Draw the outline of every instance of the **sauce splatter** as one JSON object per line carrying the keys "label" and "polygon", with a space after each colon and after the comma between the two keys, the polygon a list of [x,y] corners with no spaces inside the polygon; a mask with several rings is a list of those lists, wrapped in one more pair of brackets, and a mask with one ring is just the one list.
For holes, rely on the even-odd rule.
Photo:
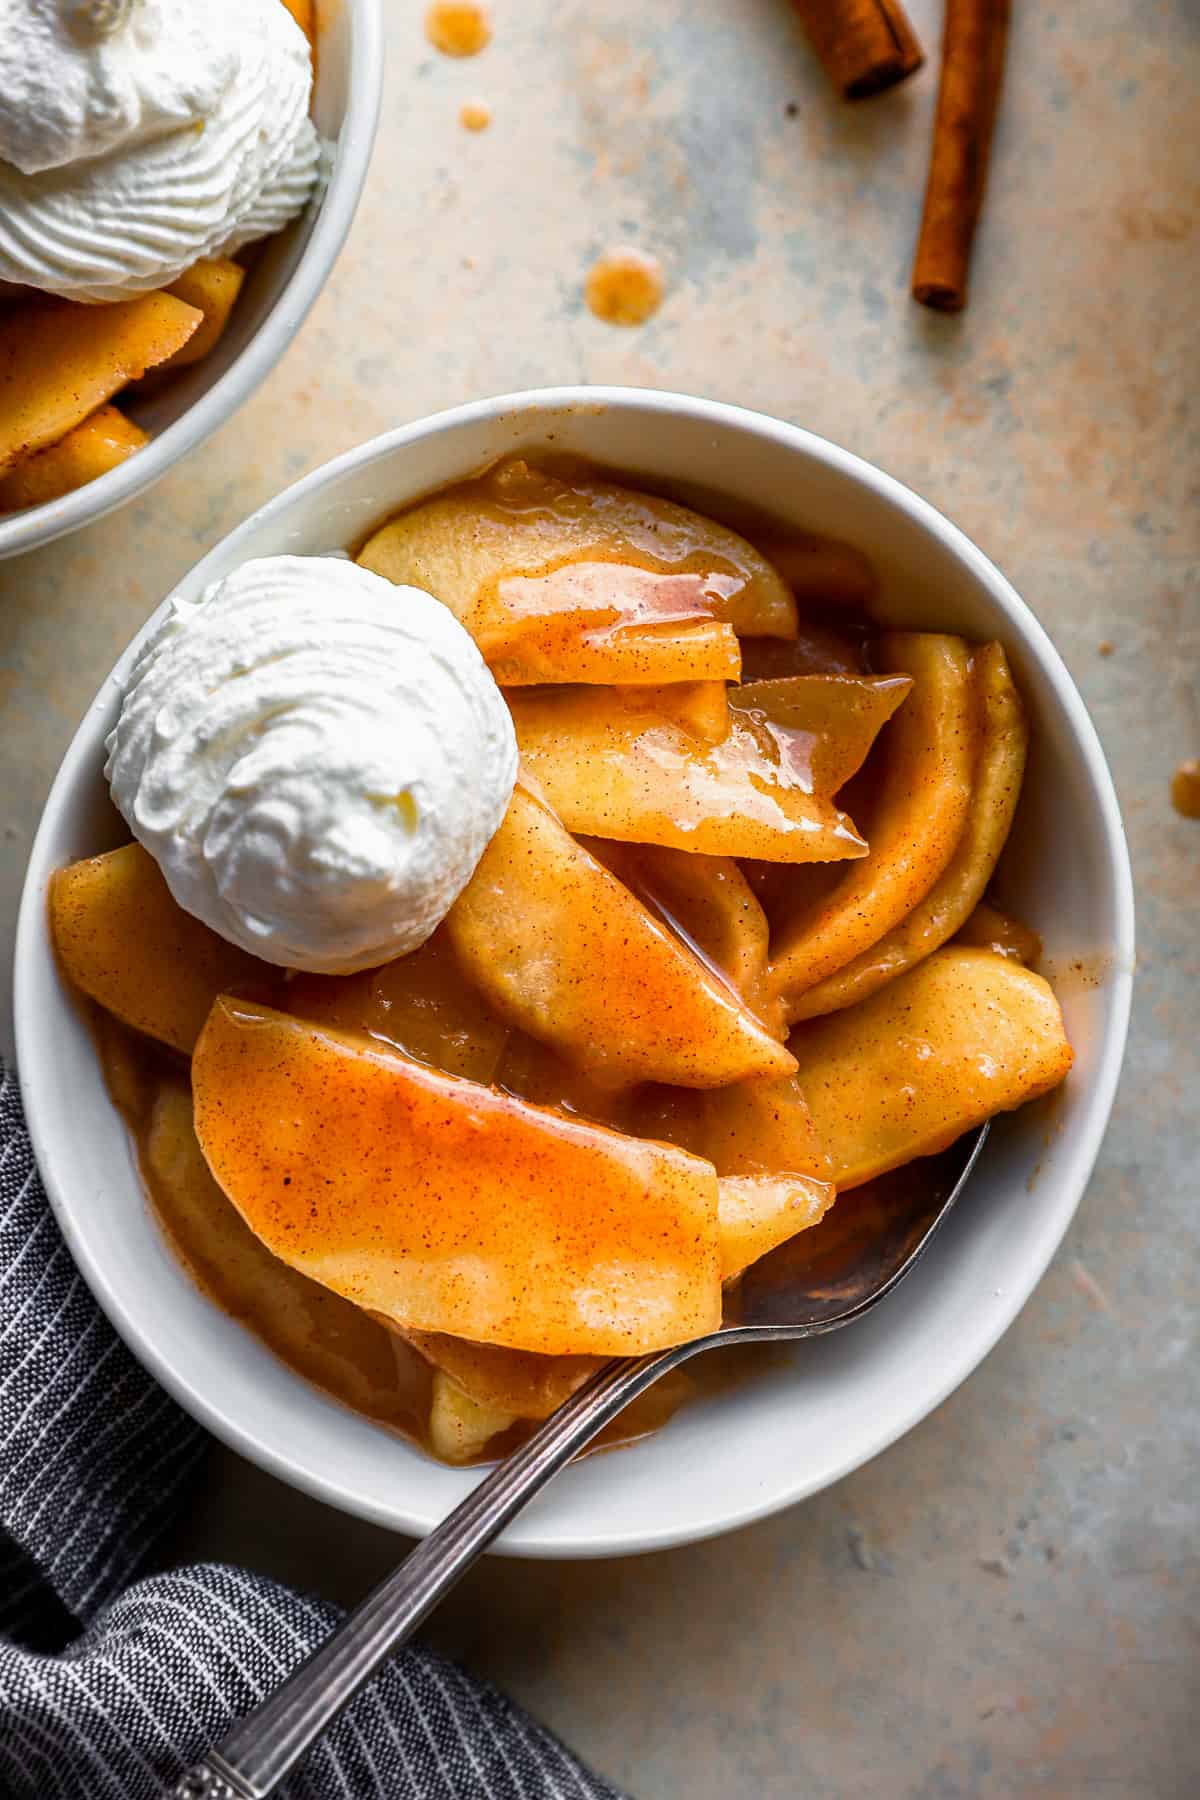
{"label": "sauce splatter", "polygon": [[459,114],[459,122],[464,129],[473,132],[481,132],[490,125],[492,116],[489,106],[481,101],[470,101],[463,104]]}
{"label": "sauce splatter", "polygon": [[445,55],[456,57],[472,56],[483,50],[492,39],[491,23],[487,8],[473,0],[437,0],[428,8],[425,18],[425,33],[429,43]]}
{"label": "sauce splatter", "polygon": [[599,318],[610,324],[631,327],[644,323],[657,312],[663,300],[665,288],[662,266],[655,258],[635,248],[623,247],[607,252],[594,264],[587,277],[585,295],[589,308]]}
{"label": "sauce splatter", "polygon": [[1200,760],[1190,759],[1178,765],[1171,782],[1171,799],[1176,812],[1187,818],[1200,818]]}

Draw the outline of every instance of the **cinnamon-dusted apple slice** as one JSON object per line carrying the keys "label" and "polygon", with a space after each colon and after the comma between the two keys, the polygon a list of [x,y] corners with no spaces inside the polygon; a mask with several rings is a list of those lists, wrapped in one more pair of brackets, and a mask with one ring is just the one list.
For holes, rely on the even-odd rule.
{"label": "cinnamon-dusted apple slice", "polygon": [[720,743],[729,735],[731,724],[728,686],[724,680],[674,681],[663,685],[616,685],[609,693],[610,704],[621,711],[641,712],[657,722],[663,720],[678,726],[702,743],[709,744]]}
{"label": "cinnamon-dusted apple slice", "polygon": [[[359,554],[361,563],[395,582],[423,587],[443,601],[475,637],[488,661],[500,661],[505,682],[582,680],[616,682],[688,679],[688,673],[632,672],[623,660],[634,638],[689,621],[714,620],[756,637],[789,637],[796,629],[796,606],[785,584],[765,558],[737,534],[681,506],[602,481],[563,481],[516,459],[404,513],[377,532]],[[589,673],[547,656],[580,650],[588,633]],[[705,678],[697,665],[691,678]]]}
{"label": "cinnamon-dusted apple slice", "polygon": [[508,694],[524,762],[570,830],[594,836],[661,844],[699,853],[788,862],[833,861],[865,856],[866,844],[832,797],[861,765],[879,730],[909,693],[908,679],[826,676],[746,684],[729,690],[730,731],[721,743],[702,745],[677,725],[625,705],[610,692],[578,687]]}
{"label": "cinnamon-dusted apple slice", "polygon": [[737,862],[733,858],[712,856],[655,845],[591,838],[584,845],[728,981],[751,1009],[767,1023],[774,1035],[783,1036],[782,1020],[765,991],[769,946],[768,919]]}
{"label": "cinnamon-dusted apple slice", "polygon": [[720,1177],[718,1204],[722,1282],[733,1280],[755,1262],[801,1232],[819,1223],[834,1201],[836,1190],[833,1184],[802,1175],[764,1174],[739,1177]]}
{"label": "cinnamon-dusted apple slice", "polygon": [[50,884],[49,909],[53,940],[61,966],[75,986],[127,1024],[187,1054],[191,1050],[216,995],[235,986],[271,992],[279,983],[279,972],[231,944],[177,905],[151,855],[137,842],[120,849],[80,861],[56,872]]}
{"label": "cinnamon-dusted apple slice", "polygon": [[148,434],[112,405],[103,405],[53,444],[22,459],[0,478],[0,512],[43,504],[81,487],[119,465],[149,441]]}
{"label": "cinnamon-dusted apple slice", "polygon": [[789,1238],[819,1222],[836,1198],[831,1157],[822,1142],[795,1076],[748,1082],[699,1094],[659,1087],[640,1090],[635,1101],[635,1127],[642,1136],[670,1141],[712,1162],[719,1175],[718,1213],[723,1280],[728,1280]]}
{"label": "cinnamon-dusted apple slice", "polygon": [[192,1061],[197,1134],[211,1171],[257,1236],[286,1263],[402,1328],[439,1332],[551,1354],[634,1354],[672,1344],[717,1327],[720,1315],[716,1177],[711,1165],[666,1145],[648,1144],[523,1102],[349,1037],[225,997],[214,1004]]}
{"label": "cinnamon-dusted apple slice", "polygon": [[551,809],[519,783],[504,820],[445,924],[462,967],[498,1013],[530,1034],[558,1048],[613,1085],[649,1079],[696,1087],[717,1086],[753,1075],[789,1072],[792,1059],[723,981],[714,975],[605,868],[574,840]]}
{"label": "cinnamon-dusted apple slice", "polygon": [[471,1396],[443,1373],[435,1372],[433,1380],[429,1425],[430,1447],[437,1458],[452,1465],[463,1465],[479,1460],[491,1440],[509,1429],[516,1421],[517,1416]]}
{"label": "cinnamon-dusted apple slice", "polygon": [[844,612],[861,614],[868,611],[878,589],[878,581],[873,565],[864,553],[845,541],[804,534],[758,540],[758,546],[787,583],[802,610],[815,608],[828,613]]}
{"label": "cinnamon-dusted apple slice", "polygon": [[200,259],[174,280],[166,291],[202,313],[202,322],[187,343],[169,359],[166,367],[173,369],[190,365],[200,360],[212,350],[225,331],[245,278],[245,269],[228,257]]}
{"label": "cinnamon-dusted apple slice", "polygon": [[987,1118],[1045,1094],[1065,1078],[1073,1060],[1057,999],[1044,979],[1008,959],[983,950],[949,947],[940,950],[857,1006],[799,1026],[789,1040],[798,1061],[797,1075],[820,1135],[832,1154],[834,1178],[840,1190],[855,1186],[915,1158],[937,1153]]}
{"label": "cinnamon-dusted apple slice", "polygon": [[381,966],[349,976],[296,975],[280,989],[274,1004],[292,1015],[342,1031],[361,1033],[449,1073],[487,1084],[494,1080],[510,1033],[507,1023],[491,1010],[477,988],[464,975],[443,927],[415,951]]}
{"label": "cinnamon-dusted apple slice", "polygon": [[1036,966],[1042,954],[1042,940],[1033,928],[986,900],[979,903],[954,937],[954,944],[990,950],[1031,967]]}
{"label": "cinnamon-dusted apple slice", "polygon": [[1028,724],[1001,644],[992,642],[974,653],[971,680],[978,748],[966,825],[945,870],[912,912],[871,948],[799,996],[788,1008],[791,1020],[820,1016],[860,1001],[944,944],[961,928],[983,895],[1006,841],[1020,793],[1028,745]]}
{"label": "cinnamon-dusted apple slice", "polygon": [[733,626],[710,615],[710,583],[701,575],[652,573],[617,563],[573,563],[537,577],[511,577],[498,584],[497,594],[480,607],[472,634],[497,681],[506,687],[543,683],[642,684],[738,680],[742,658]]}
{"label": "cinnamon-dusted apple slice", "polygon": [[447,1376],[458,1387],[480,1405],[515,1418],[539,1420],[547,1417],[599,1367],[602,1359],[590,1356],[548,1356],[436,1333],[406,1332],[405,1337],[433,1367]]}
{"label": "cinnamon-dusted apple slice", "polygon": [[6,313],[0,339],[0,471],[57,441],[133,379],[179,350],[200,326],[203,314],[169,293],[152,292],[133,299],[99,306],[63,301],[34,300],[14,307]]}
{"label": "cinnamon-dusted apple slice", "polygon": [[970,648],[962,638],[936,634],[892,633],[880,638],[876,653],[882,667],[906,671],[914,688],[881,742],[882,778],[875,813],[868,826],[871,855],[847,873],[816,908],[783,927],[773,948],[771,984],[790,1011],[804,992],[849,963],[895,927],[923,899],[946,868],[963,833],[969,805],[976,736],[972,711]]}

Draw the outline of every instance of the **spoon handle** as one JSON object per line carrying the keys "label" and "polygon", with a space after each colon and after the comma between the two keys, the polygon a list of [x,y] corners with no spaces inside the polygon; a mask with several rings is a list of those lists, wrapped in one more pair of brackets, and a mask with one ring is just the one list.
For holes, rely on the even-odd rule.
{"label": "spoon handle", "polygon": [[430,1611],[528,1502],[639,1393],[694,1352],[696,1345],[685,1345],[635,1358],[608,1361],[546,1420],[532,1437],[487,1473],[474,1489],[273,1693],[233,1726],[217,1748],[182,1777],[173,1791],[176,1800],[265,1800],[391,1652],[406,1642]]}

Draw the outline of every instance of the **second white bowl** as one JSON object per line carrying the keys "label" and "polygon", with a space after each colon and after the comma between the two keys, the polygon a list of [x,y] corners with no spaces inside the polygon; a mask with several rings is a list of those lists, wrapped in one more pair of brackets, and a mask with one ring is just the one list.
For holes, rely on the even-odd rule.
{"label": "second white bowl", "polygon": [[38,547],[109,514],[146,489],[229,418],[252,394],[286,351],[329,276],[355,214],[366,177],[379,114],[383,61],[381,0],[346,0],[346,4],[318,8],[318,49],[312,113],[322,136],[333,146],[329,184],[301,217],[264,246],[244,285],[228,327],[210,353],[156,394],[133,402],[129,413],[150,435],[150,443],[112,471],[55,500],[0,517],[0,559]]}

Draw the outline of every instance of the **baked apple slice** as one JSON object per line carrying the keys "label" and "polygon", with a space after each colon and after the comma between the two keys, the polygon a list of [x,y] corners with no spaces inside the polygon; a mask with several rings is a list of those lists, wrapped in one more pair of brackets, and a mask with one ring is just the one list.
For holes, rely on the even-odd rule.
{"label": "baked apple slice", "polygon": [[491,1440],[511,1427],[518,1416],[471,1396],[443,1373],[435,1372],[433,1379],[429,1424],[430,1447],[437,1458],[452,1465],[463,1465],[479,1460]]}
{"label": "baked apple slice", "polygon": [[645,1143],[524,1102],[284,1014],[223,997],[214,1005],[192,1059],[196,1130],[210,1170],[253,1231],[281,1260],[403,1329],[439,1332],[551,1354],[636,1354],[682,1341],[720,1324],[716,1177],[711,1165],[669,1146]]}
{"label": "baked apple slice", "polygon": [[125,385],[179,350],[202,324],[202,313],[169,293],[151,292],[133,299],[100,306],[38,300],[16,306],[6,313],[0,340],[0,473],[20,459],[55,443]]}
{"label": "baked apple slice", "polygon": [[1042,954],[1042,943],[1039,934],[1029,926],[988,901],[979,903],[955,935],[953,942],[958,945],[987,949],[1031,967],[1036,966]]}
{"label": "baked apple slice", "polygon": [[641,684],[738,680],[742,657],[732,625],[711,616],[711,583],[700,575],[655,573],[614,563],[572,563],[537,577],[509,577],[479,611],[472,633],[497,682],[508,687],[543,683]]}
{"label": "baked apple slice", "polygon": [[732,1281],[753,1263],[802,1231],[818,1224],[834,1201],[836,1190],[833,1184],[800,1175],[761,1175],[719,1177],[718,1208],[722,1282]]}
{"label": "baked apple slice", "polygon": [[882,743],[883,773],[874,816],[868,824],[870,855],[842,878],[818,905],[782,928],[773,949],[771,983],[790,1014],[805,992],[853,960],[901,922],[927,894],[949,864],[966,824],[975,754],[970,648],[962,638],[935,634],[893,633],[880,638],[876,651],[882,667],[907,671],[914,687]]}
{"label": "baked apple slice", "polygon": [[289,979],[276,996],[277,1007],[295,1016],[345,1032],[360,1033],[449,1073],[487,1084],[494,1080],[510,1034],[508,1024],[489,1008],[480,992],[463,974],[443,926],[417,950],[377,968],[344,977],[301,974]]}
{"label": "baked apple slice", "polygon": [[1010,960],[983,950],[947,946],[854,1007],[799,1025],[789,1040],[798,1062],[796,1077],[806,1097],[822,1140],[829,1148],[839,1192],[917,1158],[936,1153],[993,1114],[1014,1109],[1054,1088],[1066,1076],[1073,1059],[1057,1000],[1045,979]]}
{"label": "baked apple slice", "polygon": [[82,486],[115,468],[149,441],[148,434],[112,405],[103,405],[54,443],[17,462],[0,480],[0,512],[43,504]]}
{"label": "baked apple slice", "polygon": [[944,944],[962,927],[984,893],[1006,842],[1020,793],[1028,744],[1028,724],[1001,644],[991,643],[974,653],[971,680],[978,748],[967,820],[958,844],[943,872],[912,912],[872,947],[792,1001],[788,1010],[793,1021],[814,1017],[855,1004]]}
{"label": "baked apple slice", "polygon": [[783,580],[764,557],[737,534],[681,506],[599,480],[564,481],[516,459],[404,513],[376,532],[359,554],[360,563],[397,583],[420,586],[440,598],[472,634],[502,683],[557,682],[639,683],[737,677],[738,659],[733,633],[789,638],[796,630],[796,606]]}
{"label": "baked apple slice", "polygon": [[406,1339],[433,1366],[479,1404],[513,1418],[544,1420],[601,1365],[603,1358],[588,1356],[547,1356],[428,1332],[405,1332]]}
{"label": "baked apple slice", "polygon": [[722,979],[714,975],[605,868],[574,840],[552,811],[519,784],[507,814],[445,922],[447,932],[464,971],[499,1014],[533,1036],[561,1050],[608,1085],[654,1080],[695,1087],[718,1086],[750,1076],[790,1072],[792,1059]]}
{"label": "baked apple slice", "polygon": [[245,278],[245,270],[229,257],[200,259],[173,281],[166,291],[202,313],[202,322],[188,342],[161,366],[164,371],[190,365],[200,360],[214,348],[226,329]]}
{"label": "baked apple slice", "polygon": [[765,990],[769,945],[769,927],[765,913],[737,862],[733,858],[709,856],[658,845],[626,843],[593,837],[584,846],[734,987],[738,994],[778,1037],[784,1035],[780,1016],[768,1017],[769,1002]]}
{"label": "baked apple slice", "polygon": [[279,982],[279,971],[237,948],[177,905],[153,858],[139,843],[75,863],[55,873],[50,883],[49,910],[53,940],[61,966],[75,986],[128,1025],[189,1055],[216,995],[237,986],[273,993]]}
{"label": "baked apple slice", "polygon": [[816,676],[747,684],[729,690],[730,730],[721,743],[702,744],[676,724],[628,704],[612,692],[573,688],[510,691],[508,697],[525,765],[570,830],[594,836],[665,845],[692,852],[784,862],[834,861],[865,856],[867,845],[832,796],[861,765],[878,732],[910,691],[905,677]]}
{"label": "baked apple slice", "polygon": [[634,1128],[642,1136],[672,1142],[712,1162],[719,1175],[718,1215],[723,1280],[728,1280],[798,1232],[818,1223],[835,1199],[831,1157],[824,1146],[796,1077],[756,1080],[698,1094],[658,1086],[640,1090],[633,1103]]}

